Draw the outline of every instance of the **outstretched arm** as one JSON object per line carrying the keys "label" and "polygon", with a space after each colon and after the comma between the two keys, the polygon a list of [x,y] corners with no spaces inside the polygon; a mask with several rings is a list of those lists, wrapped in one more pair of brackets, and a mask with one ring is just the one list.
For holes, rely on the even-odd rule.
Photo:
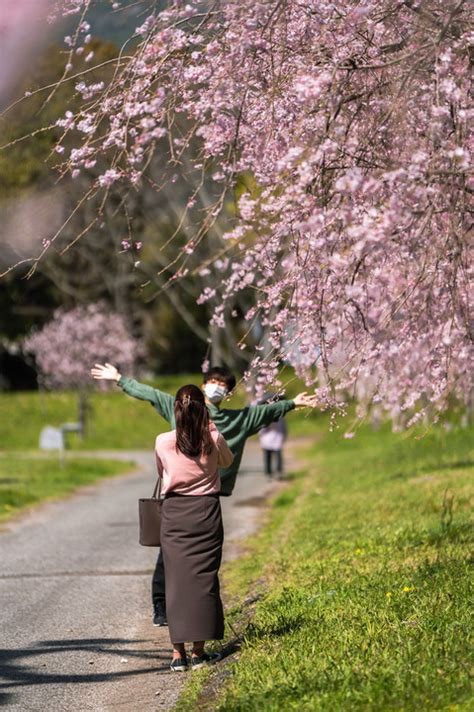
{"label": "outstretched arm", "polygon": [[247,409],[247,415],[245,421],[245,429],[248,435],[256,433],[264,427],[269,425],[273,422],[277,421],[288,412],[296,407],[294,400],[282,400],[273,403],[251,406]]}
{"label": "outstretched arm", "polygon": [[309,407],[313,408],[317,406],[318,401],[315,395],[311,396],[304,392],[299,394],[292,400],[283,400],[267,404],[252,406],[248,409],[248,414],[246,420],[246,428],[249,435],[253,434],[273,422],[277,421],[292,409],[296,408]]}
{"label": "outstretched arm", "polygon": [[307,407],[314,408],[318,406],[318,400],[316,395],[308,395],[307,392],[303,392],[299,394],[294,398],[295,408]]}
{"label": "outstretched arm", "polygon": [[96,380],[107,380],[119,382],[121,375],[116,367],[109,363],[105,363],[105,365],[95,364],[91,371],[91,376]]}
{"label": "outstretched arm", "polygon": [[151,403],[162,417],[170,423],[173,417],[174,397],[160,390],[139,382],[134,379],[122,376],[116,367],[111,364],[107,363],[105,365],[95,364],[91,371],[91,376],[97,380],[103,380],[114,381],[127,394],[138,399]]}

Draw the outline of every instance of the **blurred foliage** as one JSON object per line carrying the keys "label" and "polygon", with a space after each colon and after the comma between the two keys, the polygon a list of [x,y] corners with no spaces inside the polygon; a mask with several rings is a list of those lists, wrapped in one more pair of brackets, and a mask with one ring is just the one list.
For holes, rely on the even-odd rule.
{"label": "blurred foliage", "polygon": [[[119,53],[114,43],[93,38],[82,56],[73,55],[73,70],[62,80],[67,52],[58,45],[50,46],[36,64],[14,103],[0,118],[0,223],[5,229],[0,234],[0,273],[20,261],[27,260],[0,279],[0,389],[31,387],[31,379],[23,379],[24,368],[18,368],[22,337],[49,320],[57,307],[71,308],[104,300],[113,310],[123,315],[132,334],[143,339],[147,354],[143,364],[150,373],[176,373],[199,370],[205,356],[215,364],[225,363],[240,375],[247,367],[257,332],[249,331],[245,315],[253,303],[253,289],[243,289],[234,303],[226,307],[226,329],[209,329],[208,323],[216,301],[200,305],[195,302],[205,286],[216,290],[228,273],[229,260],[220,235],[232,225],[238,199],[244,191],[254,195],[259,191],[252,176],[243,173],[226,200],[221,224],[193,247],[192,263],[186,280],[175,280],[176,256],[191,236],[202,207],[216,199],[214,181],[206,181],[184,223],[181,214],[202,176],[190,175],[188,164],[168,166],[166,145],[159,148],[138,190],[118,183],[109,190],[106,202],[102,189],[76,207],[105,168],[103,160],[74,179],[64,169],[69,149],[80,144],[80,134],[73,130],[64,140],[65,153],[59,154],[54,149],[63,132],[54,123],[68,111],[76,112],[83,102],[74,87],[82,80],[106,83],[114,70],[113,60]],[[28,277],[34,259],[42,250],[43,241],[51,238],[64,222],[61,231]],[[209,266],[218,256],[225,265],[222,270],[201,270],[200,265]],[[256,236],[251,231],[240,241],[244,246],[252,244]],[[93,65],[86,64],[84,58],[92,50],[94,54]],[[166,190],[156,193],[156,185],[168,181]],[[242,338],[249,348],[241,350],[236,343]],[[125,252],[122,244],[124,239],[132,246]],[[26,222],[26,234],[17,234]]]}
{"label": "blurred foliage", "polygon": [[56,288],[45,276],[38,272],[27,281],[22,273],[12,273],[0,280],[0,334],[10,340],[14,340],[18,336],[26,333],[39,322],[44,321],[47,315],[51,314],[52,310],[61,304],[61,296]]}
{"label": "blurred foliage", "polygon": [[[0,197],[4,200],[25,190],[45,183],[52,184],[57,180],[57,175],[51,172],[51,168],[56,162],[57,154],[52,154],[56,142],[61,134],[61,129],[55,126],[56,119],[63,116],[67,110],[77,110],[79,99],[73,88],[78,79],[62,81],[66,53],[57,45],[51,45],[37,61],[27,82],[21,89],[21,94],[32,93],[22,99],[18,98],[16,104],[0,118],[0,137],[2,150],[0,152]],[[117,56],[117,47],[112,43],[93,39],[86,48],[94,52],[94,63],[99,64]],[[96,81],[106,78],[112,69],[108,67],[89,71],[88,79]],[[73,74],[89,68],[81,57],[75,57]],[[37,91],[44,87],[52,87],[45,90]]]}
{"label": "blurred foliage", "polygon": [[[42,259],[33,275],[27,278],[31,263],[20,266],[0,279],[0,389],[17,385],[23,371],[12,367],[12,342],[18,342],[33,328],[40,326],[50,319],[54,310],[61,305],[70,308],[103,299],[126,317],[131,332],[144,338],[148,350],[147,369],[170,373],[199,369],[208,345],[189,326],[189,319],[206,335],[208,317],[207,308],[198,306],[195,300],[199,291],[185,292],[176,284],[172,299],[159,291],[163,284],[156,281],[156,273],[163,269],[160,245],[168,240],[175,230],[174,223],[150,187],[144,186],[144,190],[128,193],[121,186],[113,189],[103,210],[103,222],[98,222],[69,250],[69,245],[101,211],[102,192],[84,204]],[[53,124],[69,110],[75,112],[81,101],[74,89],[79,79],[61,81],[66,52],[57,45],[51,45],[38,61],[14,104],[0,119],[0,207],[2,222],[25,201],[37,197],[57,201],[64,217],[70,214],[103,167],[99,165],[74,180],[66,175],[58,184],[58,172],[53,168],[63,160],[54,150],[62,130]],[[30,254],[18,251],[7,235],[0,232],[1,243],[0,272]],[[87,79],[93,81],[106,80],[113,70],[113,63],[97,69],[84,63],[83,57],[74,56],[72,74],[87,70]],[[119,49],[112,43],[93,38],[86,49],[94,51],[94,66],[116,57]],[[135,241],[147,239],[146,261],[136,248],[125,254],[120,242],[128,237],[132,228]],[[39,230],[28,250],[33,257],[40,252],[42,236]],[[66,155],[76,137],[66,139]],[[182,244],[184,237],[178,234],[177,243]],[[170,277],[165,269],[163,282]]]}

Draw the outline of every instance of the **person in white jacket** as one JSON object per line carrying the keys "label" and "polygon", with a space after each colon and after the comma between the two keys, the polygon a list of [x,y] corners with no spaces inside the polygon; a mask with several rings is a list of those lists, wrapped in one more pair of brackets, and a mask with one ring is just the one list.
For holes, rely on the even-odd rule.
{"label": "person in white jacket", "polygon": [[[266,475],[271,478],[275,472],[276,479],[282,479],[284,470],[283,465],[283,448],[287,435],[287,427],[284,419],[280,418],[279,420],[271,423],[259,431],[259,438],[264,457],[264,470]],[[268,395],[261,402],[265,403],[277,401],[281,399],[280,397]],[[275,463],[275,469],[272,468]]]}

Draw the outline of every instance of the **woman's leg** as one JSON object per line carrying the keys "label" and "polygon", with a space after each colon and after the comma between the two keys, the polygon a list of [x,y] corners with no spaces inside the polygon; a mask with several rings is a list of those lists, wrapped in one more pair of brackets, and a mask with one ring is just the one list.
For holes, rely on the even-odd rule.
{"label": "woman's leg", "polygon": [[209,653],[205,651],[204,647],[206,641],[194,641],[191,656],[191,665],[192,669],[196,669],[201,667],[210,663],[215,663],[223,658],[221,653],[213,652]]}
{"label": "woman's leg", "polygon": [[205,641],[195,641],[193,642],[192,655],[194,657],[201,657],[203,654],[205,645]]}
{"label": "woman's leg", "polygon": [[185,643],[172,643],[173,647],[173,654],[171,663],[170,667],[173,672],[184,672],[189,669],[188,664],[188,660],[186,654],[185,647]]}
{"label": "woman's leg", "polygon": [[183,643],[173,643],[173,659],[184,658],[186,657],[185,644]]}

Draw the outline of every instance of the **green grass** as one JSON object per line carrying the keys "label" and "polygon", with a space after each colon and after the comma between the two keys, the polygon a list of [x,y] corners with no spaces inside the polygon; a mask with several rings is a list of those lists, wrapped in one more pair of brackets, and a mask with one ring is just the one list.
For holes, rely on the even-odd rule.
{"label": "green grass", "polygon": [[76,458],[66,457],[63,468],[59,463],[58,458],[44,457],[46,458],[19,457],[12,454],[0,455],[0,522],[6,520],[16,514],[23,508],[41,501],[70,493],[80,486],[94,482],[100,478],[113,476],[120,473],[129,471],[133,466],[133,462],[83,458]]}
{"label": "green grass", "polygon": [[[76,434],[68,434],[67,439],[69,447],[76,449],[152,449],[156,435],[169,429],[168,425],[148,403],[126,396],[115,386],[107,392],[94,391],[90,397],[91,413],[87,435],[82,442]],[[46,425],[59,426],[64,423],[77,420],[77,398],[73,392],[15,392],[0,394],[0,450],[29,450],[38,448],[40,430]],[[162,377],[151,384],[169,393],[175,393],[180,386],[188,382],[200,383],[202,374],[184,374],[177,376]],[[316,417],[301,412],[289,414],[288,419],[291,434],[305,435],[314,432]],[[234,396],[226,402],[226,407],[237,408],[245,405],[245,393],[240,387]],[[288,392],[290,396],[302,389],[301,383],[293,382]]]}
{"label": "green grass", "polygon": [[[346,441],[340,434],[324,432],[320,441],[309,451],[311,465],[305,479],[297,479],[276,501],[267,527],[250,544],[249,553],[226,570],[225,580],[230,609],[227,617],[233,629],[241,625],[244,643],[237,662],[229,666],[231,674],[208,708],[222,712],[339,711],[366,710],[370,711],[467,710],[474,708],[469,678],[472,587],[468,572],[471,530],[469,500],[473,490],[474,442],[473,431],[435,429],[421,439],[405,434],[394,435],[385,427],[377,432],[361,427],[356,438]],[[249,621],[242,603],[249,592],[263,592]],[[209,694],[214,670],[201,697],[202,707]],[[197,699],[199,686],[195,682],[188,699]],[[184,695],[181,710],[192,709]]]}
{"label": "green grass", "polygon": [[[91,410],[87,434],[83,442],[73,433],[67,435],[68,446],[75,449],[152,449],[157,434],[166,430],[168,426],[158,415],[149,404],[126,396],[118,387],[114,386],[106,392],[102,392],[97,389],[92,392],[90,400]],[[0,449],[34,449],[38,447],[40,430],[47,424],[57,427],[66,422],[73,422],[77,420],[77,396],[71,392],[16,392],[0,394]],[[170,392],[176,391],[180,379],[173,377],[161,379],[159,384],[154,384]]]}

